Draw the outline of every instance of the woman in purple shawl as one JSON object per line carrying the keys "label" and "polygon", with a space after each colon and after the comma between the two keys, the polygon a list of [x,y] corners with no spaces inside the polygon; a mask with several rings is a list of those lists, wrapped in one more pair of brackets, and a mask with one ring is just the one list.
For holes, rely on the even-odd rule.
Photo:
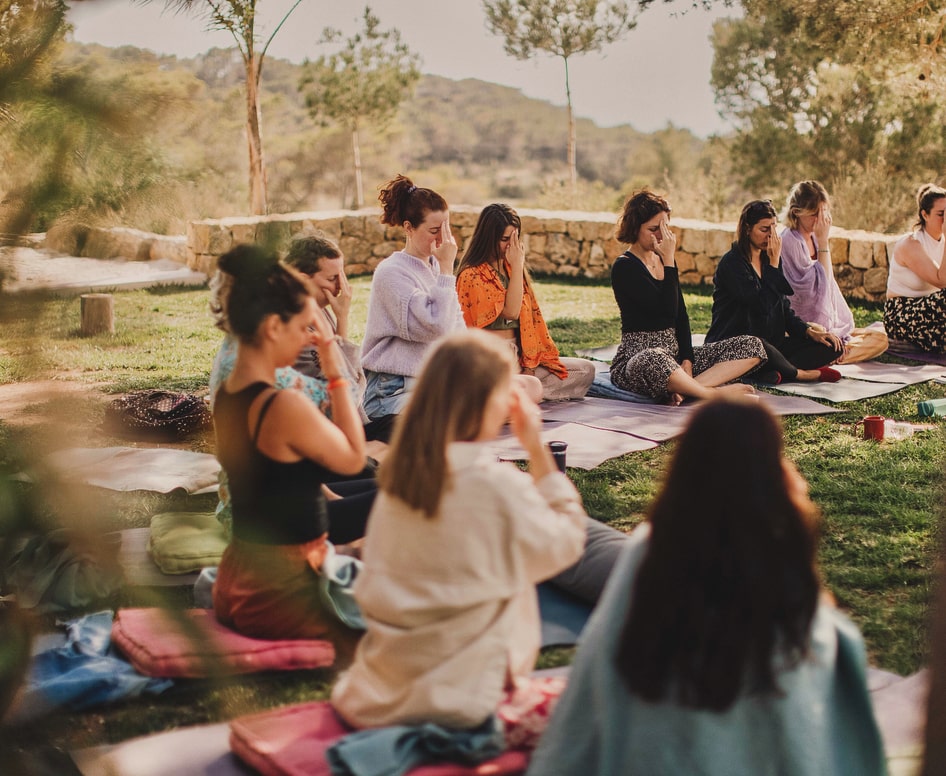
{"label": "woman in purple shawl", "polygon": [[817,181],[807,180],[794,185],[789,195],[786,208],[787,229],[782,233],[782,271],[795,293],[789,298],[792,309],[803,320],[824,329],[840,338],[844,345],[844,354],[838,363],[852,363],[872,358],[887,350],[886,334],[872,330],[855,328],[853,316],[845,301],[834,275],[829,244],[829,234],[832,223],[829,198],[824,186]]}

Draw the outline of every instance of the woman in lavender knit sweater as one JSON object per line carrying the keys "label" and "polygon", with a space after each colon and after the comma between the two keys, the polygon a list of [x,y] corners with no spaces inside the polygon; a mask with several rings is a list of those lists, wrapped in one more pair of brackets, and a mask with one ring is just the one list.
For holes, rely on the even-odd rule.
{"label": "woman in lavender knit sweater", "polygon": [[405,247],[383,260],[375,271],[370,294],[365,334],[362,351],[362,363],[367,379],[364,407],[371,420],[400,413],[428,346],[442,335],[466,328],[456,294],[456,282],[453,272],[458,246],[450,230],[447,203],[441,195],[430,189],[415,186],[409,178],[399,174],[382,188],[379,197],[383,210],[381,222],[387,225],[403,227],[406,235]]}

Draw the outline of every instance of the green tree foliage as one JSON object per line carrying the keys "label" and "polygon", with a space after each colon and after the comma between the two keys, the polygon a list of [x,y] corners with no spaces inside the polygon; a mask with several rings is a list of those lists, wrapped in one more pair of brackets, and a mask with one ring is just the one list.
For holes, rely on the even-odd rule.
{"label": "green tree foliage", "polygon": [[[381,30],[379,18],[366,5],[363,15],[363,29],[345,41],[340,49],[331,54],[321,56],[314,63],[306,62],[299,88],[305,92],[306,103],[313,117],[333,120],[343,125],[350,132],[355,184],[354,208],[364,206],[364,192],[359,134],[363,128],[385,128],[396,115],[399,106],[411,93],[420,76],[419,59],[402,41],[398,29]],[[321,43],[326,44],[338,43],[343,33],[326,27]]]}
{"label": "green tree foliage", "polygon": [[573,192],[577,184],[576,133],[569,79],[569,59],[574,56],[600,50],[606,45],[614,42],[636,25],[628,3],[620,0],[483,0],[489,30],[503,37],[506,53],[519,59],[529,59],[539,51],[563,59],[564,69],[569,133],[567,146],[569,179]]}
{"label": "green tree foliage", "polygon": [[262,45],[256,33],[256,12],[257,0],[165,0],[167,6],[178,10],[193,11],[204,15],[212,28],[224,30],[231,34],[243,59],[245,79],[244,85],[245,91],[246,140],[248,149],[249,169],[250,209],[253,214],[263,214],[267,213],[266,172],[262,135],[262,121],[260,97],[260,88],[263,66],[267,51],[276,34],[302,0],[296,0]]}
{"label": "green tree foliage", "polygon": [[734,163],[746,186],[760,195],[782,197],[794,180],[820,178],[834,194],[836,221],[867,229],[903,228],[917,184],[939,178],[941,150],[946,139],[946,107],[943,103],[943,29],[946,13],[942,3],[919,3],[909,0],[798,0],[788,5],[774,0],[745,0],[743,19],[721,20],[714,25],[712,81],[721,109],[741,130],[732,147]]}
{"label": "green tree foliage", "polygon": [[159,88],[131,90],[128,74],[117,72],[105,77],[90,63],[71,62],[63,58],[64,40],[69,28],[65,20],[66,4],[57,0],[0,0],[0,190],[5,200],[0,231],[13,235],[44,227],[64,212],[119,212],[129,200],[150,190],[163,177],[165,166],[161,155],[144,137],[144,128],[154,121],[160,107]]}

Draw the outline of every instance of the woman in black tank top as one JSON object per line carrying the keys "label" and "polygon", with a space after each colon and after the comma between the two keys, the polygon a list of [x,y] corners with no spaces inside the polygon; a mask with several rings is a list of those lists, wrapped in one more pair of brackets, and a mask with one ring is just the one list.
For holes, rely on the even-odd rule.
{"label": "woman in black tank top", "polygon": [[[331,473],[356,474],[365,466],[365,438],[361,421],[342,374],[342,356],[324,316],[320,314],[305,278],[279,262],[275,255],[259,247],[242,245],[221,256],[219,267],[233,277],[231,289],[223,303],[228,323],[240,343],[234,369],[217,393],[214,409],[217,453],[228,479],[233,511],[233,539],[222,559],[213,593],[215,613],[221,622],[247,635],[265,638],[313,638],[331,635],[341,628],[319,601],[316,573],[328,551],[329,516],[321,485]],[[309,344],[317,346],[334,408],[331,421],[300,391],[274,389],[274,370],[293,363],[300,351]]]}

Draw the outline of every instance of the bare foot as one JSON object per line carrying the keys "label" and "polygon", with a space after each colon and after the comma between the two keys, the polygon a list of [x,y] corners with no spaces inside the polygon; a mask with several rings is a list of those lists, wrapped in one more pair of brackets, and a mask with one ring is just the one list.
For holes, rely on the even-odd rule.
{"label": "bare foot", "polygon": [[731,384],[720,386],[715,389],[723,395],[734,396],[755,396],[756,392],[753,386],[739,383]]}
{"label": "bare foot", "polygon": [[668,399],[667,404],[671,406],[678,406],[682,403],[684,398],[681,394],[677,393],[670,393]]}

